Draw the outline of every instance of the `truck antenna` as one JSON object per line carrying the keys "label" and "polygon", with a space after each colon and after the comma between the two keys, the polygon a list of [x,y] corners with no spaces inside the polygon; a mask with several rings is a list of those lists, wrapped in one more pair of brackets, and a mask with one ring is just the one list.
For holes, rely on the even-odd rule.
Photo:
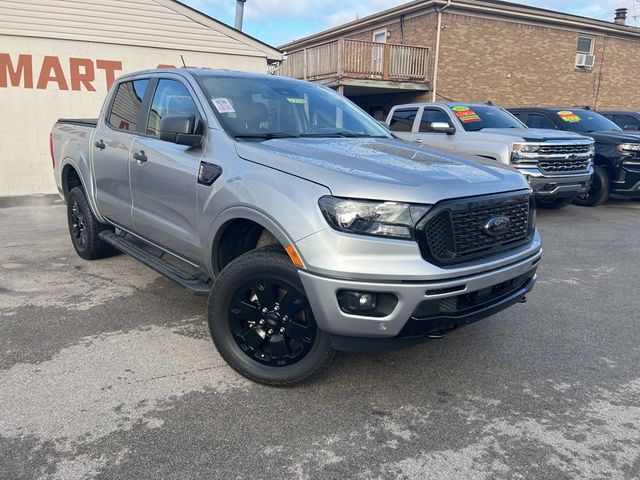
{"label": "truck antenna", "polygon": [[183,64],[183,68],[186,68],[186,64],[182,54],[180,56]]}

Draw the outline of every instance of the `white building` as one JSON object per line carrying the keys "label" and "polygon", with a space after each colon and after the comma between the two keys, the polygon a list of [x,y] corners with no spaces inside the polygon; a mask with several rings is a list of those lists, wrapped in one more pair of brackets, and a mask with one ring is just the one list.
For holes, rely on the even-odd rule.
{"label": "white building", "polygon": [[280,51],[174,0],[0,0],[0,196],[56,192],[48,146],[48,136],[52,125],[59,117],[82,118],[96,118],[104,98],[113,80],[124,73],[162,66],[188,66],[266,72],[268,63],[282,59]]}

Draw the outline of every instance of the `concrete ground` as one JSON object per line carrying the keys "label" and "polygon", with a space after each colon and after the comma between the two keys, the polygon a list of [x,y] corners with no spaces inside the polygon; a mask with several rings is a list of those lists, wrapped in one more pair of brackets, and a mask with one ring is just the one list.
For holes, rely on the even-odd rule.
{"label": "concrete ground", "polygon": [[528,302],[446,336],[411,349],[379,354],[340,354],[329,372],[310,385],[289,389],[268,388],[245,381],[223,363],[209,339],[204,313],[207,299],[194,297],[125,255],[88,263],[75,255],[68,236],[62,204],[0,207],[0,479],[240,479],[303,478],[496,479],[639,479],[640,470],[640,203],[617,201],[595,209],[575,207],[538,214],[545,242],[545,255],[537,285]]}

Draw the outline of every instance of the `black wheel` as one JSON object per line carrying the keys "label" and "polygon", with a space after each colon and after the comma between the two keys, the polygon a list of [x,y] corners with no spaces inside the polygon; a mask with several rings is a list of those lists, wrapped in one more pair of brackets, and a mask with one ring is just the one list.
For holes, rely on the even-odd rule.
{"label": "black wheel", "polygon": [[70,192],[67,201],[67,216],[69,229],[73,245],[78,255],[83,258],[89,260],[99,259],[112,255],[114,251],[113,247],[100,239],[97,234],[104,230],[114,229],[111,226],[100,223],[96,218],[90,208],[83,190],[79,187],[73,187]]}
{"label": "black wheel", "polygon": [[609,176],[605,169],[599,166],[594,166],[594,173],[591,186],[588,192],[581,196],[576,197],[573,202],[574,204],[582,206],[599,206],[608,201],[610,189]]}
{"label": "black wheel", "polygon": [[220,354],[228,364],[242,375],[254,381],[268,385],[285,386],[305,381],[326,368],[333,360],[334,352],[330,345],[328,334],[319,330],[296,268],[284,252],[271,249],[261,249],[247,253],[232,261],[217,278],[209,297],[208,308],[208,320],[211,336]]}
{"label": "black wheel", "polygon": [[555,209],[560,209],[565,207],[572,203],[575,197],[563,197],[565,198],[545,199],[536,199],[536,204],[539,208],[552,210]]}

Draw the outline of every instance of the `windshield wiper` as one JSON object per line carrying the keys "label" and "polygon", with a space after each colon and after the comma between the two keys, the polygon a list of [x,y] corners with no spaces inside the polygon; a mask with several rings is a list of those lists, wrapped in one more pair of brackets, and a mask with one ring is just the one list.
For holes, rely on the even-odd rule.
{"label": "windshield wiper", "polygon": [[252,138],[270,140],[270,139],[287,138],[299,138],[299,136],[294,134],[283,133],[275,132],[269,133],[254,133],[242,134],[234,135],[233,139],[238,138]]}

